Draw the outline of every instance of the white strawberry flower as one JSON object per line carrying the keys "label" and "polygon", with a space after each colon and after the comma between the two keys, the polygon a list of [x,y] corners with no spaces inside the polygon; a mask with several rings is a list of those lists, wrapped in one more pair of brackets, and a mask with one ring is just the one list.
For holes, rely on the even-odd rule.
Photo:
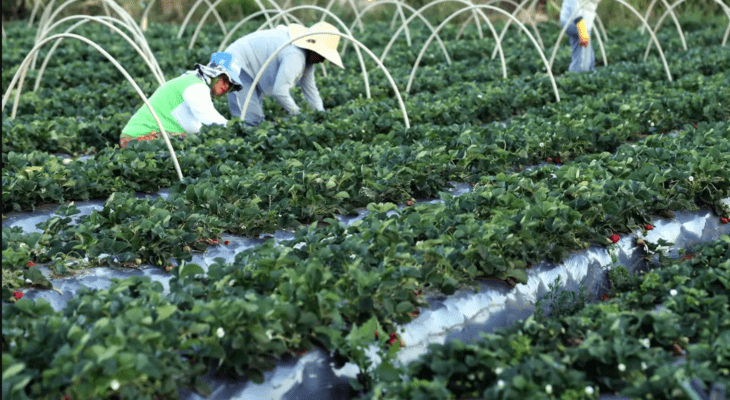
{"label": "white strawberry flower", "polygon": [[544,148],[544,143],[542,142],[540,142],[539,145],[540,148]]}
{"label": "white strawberry flower", "polygon": [[624,372],[626,370],[626,366],[622,363],[621,362],[618,366],[619,371]]}
{"label": "white strawberry flower", "polygon": [[594,390],[592,386],[587,386],[585,389],[586,394],[591,395],[594,393]]}
{"label": "white strawberry flower", "polygon": [[479,93],[478,98],[482,98],[482,95],[480,94]]}
{"label": "white strawberry flower", "polygon": [[648,367],[646,363],[644,362],[642,362],[641,365],[642,370],[646,370]]}
{"label": "white strawberry flower", "polygon": [[505,384],[503,380],[499,380],[497,383],[497,387],[500,389],[504,388]]}
{"label": "white strawberry flower", "polygon": [[688,180],[691,182],[695,181],[694,180],[694,177],[693,176],[689,176]]}
{"label": "white strawberry flower", "polygon": [[225,332],[223,328],[221,327],[219,327],[216,333],[219,338],[223,338],[225,336]]}
{"label": "white strawberry flower", "polygon": [[119,389],[120,387],[120,383],[116,380],[112,380],[110,384],[111,389],[115,391]]}
{"label": "white strawberry flower", "polygon": [[496,375],[500,375],[503,371],[503,368],[499,367],[495,369],[495,373]]}
{"label": "white strawberry flower", "polygon": [[646,348],[650,348],[650,339],[646,338],[639,340],[642,345]]}
{"label": "white strawberry flower", "polygon": [[545,389],[546,393],[551,394],[553,390],[552,386],[549,384],[545,386]]}
{"label": "white strawberry flower", "polygon": [[678,293],[676,289],[671,289],[670,291],[670,295],[672,296],[676,296]]}

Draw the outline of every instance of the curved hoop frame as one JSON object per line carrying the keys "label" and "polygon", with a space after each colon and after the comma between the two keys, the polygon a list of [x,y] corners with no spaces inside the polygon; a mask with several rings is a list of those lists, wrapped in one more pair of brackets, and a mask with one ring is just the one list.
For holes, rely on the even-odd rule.
{"label": "curved hoop frame", "polygon": [[[405,25],[409,24],[415,16],[419,16],[422,20],[426,20],[422,15],[423,11],[435,5],[445,2],[455,2],[464,4],[468,8],[474,4],[466,0],[438,0],[425,5],[414,12],[414,14],[409,17],[404,24]],[[386,46],[381,57],[381,61],[383,61],[400,33],[405,26],[401,26],[396,32]],[[474,15],[481,15],[487,24],[491,26],[491,22],[490,21],[481,9],[475,9],[472,11]],[[442,45],[443,51],[447,58],[447,63],[451,64],[450,60],[444,46]],[[496,34],[494,34],[494,30],[492,29],[494,36],[497,41],[501,53],[502,51],[501,43],[497,38]],[[479,38],[484,38],[481,30],[481,24],[476,24],[479,28]],[[437,35],[437,40],[441,43],[440,39]]]}
{"label": "curved hoop frame", "polygon": [[[516,7],[511,15],[516,18],[516,14],[520,11],[522,7],[526,2],[518,4],[511,0],[491,0],[482,4],[487,5],[491,5],[495,3],[507,3],[512,5]],[[544,45],[540,34],[538,30],[534,21],[530,21],[530,24],[541,48],[544,49]],[[505,33],[512,21],[510,18],[506,23],[499,37],[498,41],[500,44],[503,39]],[[463,25],[456,37],[458,40],[466,28],[471,19],[470,17]],[[492,56],[492,60],[496,55],[499,50],[498,46],[495,45]],[[534,2],[531,4],[534,6]]]}
{"label": "curved hoop frame", "polygon": [[[111,22],[115,22],[122,23],[119,20],[109,17],[77,16],[70,16],[58,21],[59,24],[66,21],[77,19],[81,20],[76,23],[67,29],[64,33],[70,33],[77,27],[83,24],[91,21],[100,23],[107,26],[120,35],[132,45],[148,66],[161,87],[165,82],[164,77],[160,76],[155,68],[160,69],[155,59],[150,60],[140,47],[123,32],[114,26]],[[55,50],[63,39],[61,38],[56,41],[48,52],[42,64],[35,82],[33,90],[38,90],[44,71]],[[18,88],[18,93],[16,96],[16,105],[20,91],[23,85],[23,79],[21,79]]]}
{"label": "curved hoop frame", "polygon": [[[349,40],[363,49],[378,65],[384,72],[394,91],[400,106],[403,116],[406,128],[410,128],[410,125],[405,107],[400,92],[390,74],[380,60],[364,45],[349,35],[338,32],[327,32],[327,34],[336,35]],[[280,52],[290,44],[300,39],[323,33],[321,32],[309,32],[293,38],[277,49],[266,61],[255,77],[249,90],[244,104],[241,111],[242,120],[245,120],[245,116],[251,99],[256,86],[267,68]]]}
{"label": "curved hoop frame", "polygon": [[216,6],[221,2],[218,0],[215,4],[211,4],[208,0],[197,0],[194,4],[189,11],[180,28],[178,32],[177,37],[179,39],[181,38],[185,28],[187,25],[193,14],[202,1],[208,5],[208,9],[204,16],[201,19],[196,29],[194,37],[197,36],[200,27],[207,17],[212,10],[217,19],[222,30],[225,35],[227,32],[225,26],[221,18],[216,9]]}
{"label": "curved hoop frame", "polygon": [[[353,0],[348,0],[348,5],[349,3],[356,17],[359,16],[360,13],[357,8]],[[330,11],[331,8],[335,1],[336,0],[331,0],[325,8],[326,10]],[[358,27],[362,30],[365,28],[361,20]],[[327,15],[323,15],[320,21],[320,22],[325,21]]]}
{"label": "curved hoop frame", "polygon": [[474,6],[466,7],[453,13],[442,22],[437,28],[435,33],[431,35],[423,47],[412,69],[406,89],[406,93],[409,92],[419,63],[425,53],[425,51],[432,40],[436,32],[443,28],[451,19],[462,13],[476,8],[493,10],[508,16],[511,19],[515,20],[522,30],[523,29],[535,46],[544,63],[552,84],[557,102],[561,101],[560,100],[559,94],[556,83],[551,70],[545,57],[537,42],[524,25],[509,13],[499,8],[486,5],[472,5]]}
{"label": "curved hoop frame", "polygon": [[[42,0],[35,0],[34,2],[34,6],[31,13],[28,24],[28,27],[32,26],[32,24],[39,8],[42,4]],[[46,6],[44,4],[44,10]]]}
{"label": "curved hoop frame", "polygon": [[[57,39],[66,38],[72,38],[83,41],[97,50],[109,60],[124,76],[132,85],[144,102],[150,111],[161,132],[172,157],[174,166],[180,180],[184,179],[173,147],[165,130],[159,118],[147,98],[134,80],[122,66],[117,62],[115,58],[108,53],[96,43],[82,36],[68,33],[53,35],[44,39],[33,47],[21,64],[21,68],[17,71],[9,85],[7,90],[2,99],[2,110],[4,110],[11,93],[15,85],[18,81],[21,71],[25,71],[28,64],[29,64],[34,53],[38,52],[40,48],[49,42]],[[15,113],[12,114],[11,119],[15,119]]]}
{"label": "curved hoop frame", "polygon": [[[677,18],[672,10],[671,14],[677,28],[680,33],[680,35],[683,45],[683,46],[686,51],[687,47],[685,41],[684,36]],[[644,16],[644,18],[648,23],[649,16],[653,10],[655,4],[657,0],[652,0],[648,7]],[[662,0],[662,2],[667,9],[670,9],[669,5],[666,0]],[[642,25],[640,30],[640,34],[644,34],[646,27]]]}
{"label": "curved hoop frame", "polygon": [[[656,33],[667,16],[670,15],[674,16],[673,9],[687,0],[678,0],[670,6],[668,6],[666,11],[662,15],[659,19],[653,31],[655,35]],[[728,18],[728,31],[726,31],[726,34],[723,39],[721,46],[725,46],[727,38],[727,32],[730,32],[730,8],[718,0],[713,0],[720,5]],[[646,61],[650,52],[652,46],[652,42],[650,40],[647,44],[647,48],[644,55],[644,61]],[[677,21],[677,27],[679,32],[682,39],[683,47],[686,52],[687,49],[686,43],[684,40],[684,36],[681,29]],[[666,3],[665,0],[662,1]]]}
{"label": "curved hoop frame", "polygon": [[[263,15],[267,16],[271,12],[277,12],[274,10],[267,10],[265,9],[251,14],[247,16],[236,24],[228,33],[224,38],[219,47],[217,52],[221,52],[225,49],[226,45],[237,29],[238,29],[247,22],[258,16]],[[266,23],[273,25],[273,21],[271,18],[267,18],[267,21],[256,30],[260,30]],[[302,24],[301,21],[292,16],[298,24]]]}
{"label": "curved hoop frame", "polygon": [[[125,23],[133,34],[139,46],[145,50],[149,58],[154,58],[142,31],[139,26],[124,9],[112,0],[101,0],[104,4],[108,4],[118,15],[120,20]],[[49,26],[55,28],[55,24],[51,25],[51,23],[62,10],[71,4],[81,0],[68,0],[60,6],[51,14],[52,8],[55,0],[51,0],[49,4],[45,9],[40,21],[35,40],[36,43],[49,34],[51,29]],[[35,53],[30,68],[34,69],[38,54],[39,53]],[[160,69],[159,74],[164,77],[164,75]]]}

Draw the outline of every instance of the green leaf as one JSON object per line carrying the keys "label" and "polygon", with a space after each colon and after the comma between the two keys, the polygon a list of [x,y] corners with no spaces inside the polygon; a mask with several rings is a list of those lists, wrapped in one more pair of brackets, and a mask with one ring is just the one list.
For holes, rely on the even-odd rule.
{"label": "green leaf", "polygon": [[196,264],[183,262],[180,268],[180,279],[184,278],[189,275],[205,274],[205,272],[203,268]]}

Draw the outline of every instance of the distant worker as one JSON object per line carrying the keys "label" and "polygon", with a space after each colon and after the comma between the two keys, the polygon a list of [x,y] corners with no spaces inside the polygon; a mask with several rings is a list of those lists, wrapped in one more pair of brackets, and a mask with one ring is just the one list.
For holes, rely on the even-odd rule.
{"label": "distant worker", "polygon": [[[243,119],[249,125],[256,126],[264,120],[263,103],[263,95],[271,96],[291,115],[298,115],[299,109],[289,91],[298,83],[308,104],[315,110],[324,111],[323,103],[316,86],[314,76],[315,64],[328,60],[339,68],[345,68],[337,51],[340,35],[321,33],[299,39],[285,47],[266,68],[256,86]],[[312,32],[340,32],[337,28],[327,22],[320,22],[308,29],[302,25],[294,24],[251,33],[237,40],[226,48],[226,52],[232,54],[236,63],[241,66],[239,78],[242,84],[242,90],[229,94],[228,99],[231,115],[240,118],[245,101],[254,79],[264,66],[267,59],[293,38]]]}
{"label": "distant worker", "polygon": [[[563,0],[560,17],[561,28],[567,26],[566,33],[569,37],[572,53],[569,71],[576,72],[585,72],[594,70],[595,56],[590,40],[585,12],[592,12],[595,17],[595,6],[599,2],[596,0],[591,1],[579,0]],[[581,4],[583,3],[596,3],[594,4]],[[590,23],[592,23],[591,17]]]}
{"label": "distant worker", "polygon": [[[235,63],[231,54],[223,53],[216,53],[211,56],[211,60],[208,65],[195,64],[194,70],[186,72],[180,76],[167,82],[156,90],[148,100],[159,119],[168,136],[179,136],[183,137],[187,134],[199,133],[202,125],[226,125],[228,121],[215,108],[212,101],[212,96],[219,96],[242,88],[238,76],[240,68]],[[143,104],[132,117],[122,131],[120,142],[121,147],[126,148],[129,142],[133,140],[151,140],[161,136],[158,125],[146,104]]]}

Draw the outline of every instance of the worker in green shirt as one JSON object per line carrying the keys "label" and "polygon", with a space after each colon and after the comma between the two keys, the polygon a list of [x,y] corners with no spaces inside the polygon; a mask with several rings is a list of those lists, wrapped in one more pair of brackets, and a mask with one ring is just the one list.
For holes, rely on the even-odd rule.
{"label": "worker in green shirt", "polygon": [[[216,53],[211,56],[211,60],[208,65],[196,64],[193,70],[167,82],[159,88],[155,92],[148,100],[161,122],[163,127],[168,135],[184,136],[188,134],[198,133],[203,125],[219,124],[226,125],[227,121],[215,108],[212,101],[212,96],[221,96],[235,90],[239,90],[242,86],[239,78],[240,68],[235,62],[230,53]],[[144,103],[132,117],[122,131],[120,139],[120,146],[126,148],[128,143],[133,140],[151,140],[160,136],[159,128],[152,114]]]}

